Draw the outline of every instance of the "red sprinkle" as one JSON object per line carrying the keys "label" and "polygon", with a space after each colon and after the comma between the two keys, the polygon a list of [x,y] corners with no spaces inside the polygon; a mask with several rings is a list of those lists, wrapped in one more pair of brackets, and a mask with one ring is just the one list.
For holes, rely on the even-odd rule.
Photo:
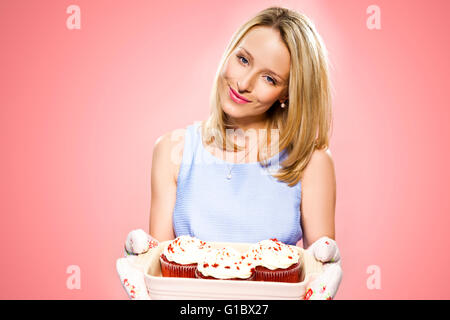
{"label": "red sprinkle", "polygon": [[230,266],[225,266],[226,269],[230,269]]}
{"label": "red sprinkle", "polygon": [[212,265],[212,267],[217,268],[219,265],[216,263]]}

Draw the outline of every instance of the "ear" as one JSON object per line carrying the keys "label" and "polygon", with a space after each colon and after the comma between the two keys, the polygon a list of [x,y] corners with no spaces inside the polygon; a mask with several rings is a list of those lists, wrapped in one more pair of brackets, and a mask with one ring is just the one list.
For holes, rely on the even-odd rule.
{"label": "ear", "polygon": [[289,97],[289,93],[287,88],[282,94],[281,94],[279,99],[281,103],[286,102],[286,101]]}
{"label": "ear", "polygon": [[288,97],[286,96],[282,98],[281,97],[279,101],[281,102],[279,103],[286,103],[286,102],[288,99]]}

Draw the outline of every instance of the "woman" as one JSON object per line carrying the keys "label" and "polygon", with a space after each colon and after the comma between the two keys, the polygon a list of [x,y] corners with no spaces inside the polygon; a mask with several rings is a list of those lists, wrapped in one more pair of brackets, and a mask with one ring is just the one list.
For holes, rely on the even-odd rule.
{"label": "woman", "polygon": [[[158,139],[154,146],[151,177],[151,190],[150,235],[161,242],[185,234],[193,236],[205,241],[246,242],[250,243],[276,237],[284,243],[295,245],[302,239],[304,248],[325,247],[321,254],[322,261],[339,261],[339,253],[334,241],[336,189],[334,166],[328,146],[331,121],[331,99],[326,48],[314,25],[306,16],[286,8],[272,7],[262,11],[239,28],[232,38],[223,56],[216,75],[210,99],[211,111],[208,119],[168,133]],[[328,251],[325,243],[335,245]],[[255,161],[248,161],[251,155]]]}
{"label": "woman", "polygon": [[[335,237],[334,213],[335,209],[336,187],[333,161],[328,149],[331,114],[329,81],[326,49],[310,20],[297,12],[279,8],[268,8],[246,23],[235,33],[220,63],[211,95],[211,114],[198,131],[199,124],[167,133],[156,142],[153,153],[150,234],[158,240],[173,239],[182,233],[187,233],[205,240],[252,242],[274,237],[284,242],[295,245],[302,237],[305,248],[322,236]],[[253,149],[262,152],[254,139],[240,154],[233,157],[233,148],[221,152],[223,147],[232,146],[233,142],[226,141],[225,129],[240,129],[244,134],[237,135],[236,139],[243,140],[247,132],[266,132],[269,141],[277,128],[280,136],[275,143],[279,146],[267,158],[273,157],[277,150],[282,150],[279,163],[282,167],[272,180],[255,170],[256,164],[242,158]],[[230,159],[223,162],[207,163],[207,152],[220,159]],[[249,102],[243,103],[234,97],[236,93]],[[228,174],[231,170],[232,180],[224,179]],[[202,159],[193,165],[191,159]],[[200,170],[193,170],[191,166],[198,166]],[[258,136],[264,146],[264,137]],[[196,141],[203,137],[201,145]],[[240,160],[240,164],[232,165]]]}

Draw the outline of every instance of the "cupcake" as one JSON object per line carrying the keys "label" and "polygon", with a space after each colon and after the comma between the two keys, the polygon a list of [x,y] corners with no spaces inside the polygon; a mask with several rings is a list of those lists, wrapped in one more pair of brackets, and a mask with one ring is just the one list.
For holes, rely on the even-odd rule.
{"label": "cupcake", "polygon": [[253,263],[233,248],[229,247],[218,249],[210,249],[205,252],[199,260],[195,274],[196,277],[202,279],[231,280],[255,280],[255,271]]}
{"label": "cupcake", "polygon": [[164,249],[160,256],[161,269],[163,277],[178,277],[195,278],[195,271],[197,267],[197,261],[204,250],[211,247],[205,242],[193,237],[187,235],[183,235],[176,238]]}
{"label": "cupcake", "polygon": [[287,245],[274,238],[273,239],[261,241],[249,247],[248,251],[246,253],[246,258],[253,262],[255,266],[255,281],[263,281],[286,282],[295,283],[300,281],[300,255],[298,250],[293,246]]}

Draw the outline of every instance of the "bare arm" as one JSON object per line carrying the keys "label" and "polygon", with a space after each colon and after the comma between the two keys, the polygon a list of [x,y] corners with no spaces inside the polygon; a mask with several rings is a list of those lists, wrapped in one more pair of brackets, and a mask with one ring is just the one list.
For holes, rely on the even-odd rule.
{"label": "bare arm", "polygon": [[316,150],[313,154],[304,173],[302,181],[301,212],[301,218],[303,230],[303,247],[307,248],[322,236],[327,236],[332,239],[335,239],[335,223],[336,185],[335,173],[333,160],[330,151],[328,150]]}
{"label": "bare arm", "polygon": [[173,150],[180,149],[179,145],[183,143],[184,139],[179,134],[175,140],[173,132],[170,132],[157,139],[153,150],[151,176],[151,197],[150,220],[150,235],[160,241],[170,240],[175,238],[173,227],[172,215],[176,200],[176,192],[177,188],[176,177],[177,168],[179,168],[179,163],[174,157]]}

